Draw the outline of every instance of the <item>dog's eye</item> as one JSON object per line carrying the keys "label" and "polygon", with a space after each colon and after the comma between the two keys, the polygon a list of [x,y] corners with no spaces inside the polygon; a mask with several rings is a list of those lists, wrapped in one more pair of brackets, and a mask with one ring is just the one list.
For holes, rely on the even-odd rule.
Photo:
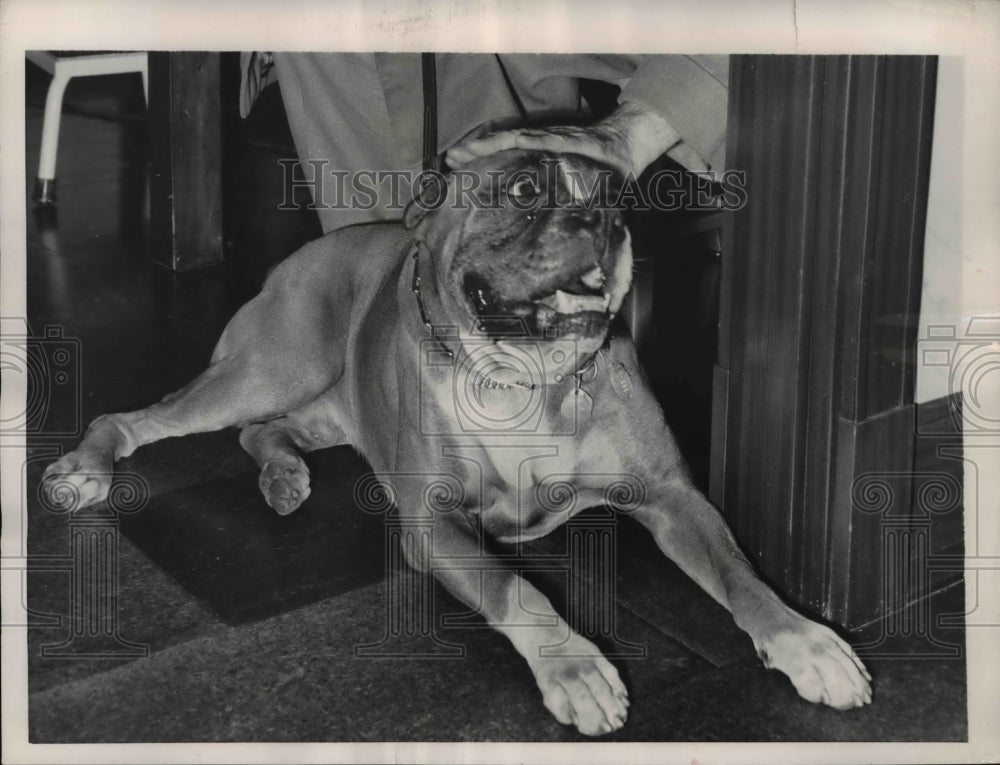
{"label": "dog's eye", "polygon": [[508,195],[514,197],[519,201],[534,199],[538,197],[540,193],[538,186],[532,178],[522,176],[513,181],[508,187]]}

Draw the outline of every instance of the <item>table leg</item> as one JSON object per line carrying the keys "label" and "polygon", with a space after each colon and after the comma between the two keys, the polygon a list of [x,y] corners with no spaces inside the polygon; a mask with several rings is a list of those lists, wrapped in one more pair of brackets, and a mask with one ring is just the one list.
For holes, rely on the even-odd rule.
{"label": "table leg", "polygon": [[150,179],[152,254],[156,261],[175,271],[182,271],[222,262],[223,256],[221,138],[220,54],[200,52],[150,52],[149,57],[149,111],[151,175]]}

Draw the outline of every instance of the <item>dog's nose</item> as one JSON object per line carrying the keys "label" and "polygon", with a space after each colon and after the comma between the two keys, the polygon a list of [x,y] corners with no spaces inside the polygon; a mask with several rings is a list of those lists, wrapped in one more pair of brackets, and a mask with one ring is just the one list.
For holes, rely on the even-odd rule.
{"label": "dog's nose", "polygon": [[568,208],[571,216],[582,225],[589,228],[598,226],[602,221],[604,211],[600,208],[596,206],[574,206]]}

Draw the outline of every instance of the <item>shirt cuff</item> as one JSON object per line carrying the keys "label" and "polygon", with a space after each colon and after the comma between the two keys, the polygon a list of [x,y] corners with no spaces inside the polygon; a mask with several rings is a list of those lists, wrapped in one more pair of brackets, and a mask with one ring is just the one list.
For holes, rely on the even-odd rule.
{"label": "shirt cuff", "polygon": [[685,142],[692,148],[715,170],[720,170],[724,155],[728,98],[728,56],[708,56],[652,55],[643,57],[619,98],[619,102],[632,101],[641,102],[661,115],[671,124]]}

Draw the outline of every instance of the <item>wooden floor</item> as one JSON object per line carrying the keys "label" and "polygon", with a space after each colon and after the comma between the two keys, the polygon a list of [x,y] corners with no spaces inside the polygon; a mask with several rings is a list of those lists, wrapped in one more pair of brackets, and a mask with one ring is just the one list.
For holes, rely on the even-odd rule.
{"label": "wooden floor", "polygon": [[[406,573],[386,571],[387,525],[383,517],[358,508],[353,489],[367,467],[349,448],[312,455],[313,495],[299,513],[280,519],[261,501],[254,468],[232,431],[167,441],[145,448],[121,464],[122,480],[138,493],[119,501],[120,512],[86,520],[47,510],[37,499],[38,476],[53,456],[74,445],[80,427],[100,413],[144,406],[184,383],[204,367],[218,334],[235,309],[258,287],[268,267],[318,232],[310,214],[277,211],[282,125],[251,125],[227,146],[228,161],[240,169],[227,199],[227,238],[231,255],[223,266],[178,276],[150,263],[146,207],[146,149],[140,85],[123,76],[70,85],[60,147],[58,216],[29,217],[27,235],[29,323],[37,336],[50,326],[72,356],[70,377],[48,391],[26,465],[28,552],[39,568],[28,577],[31,736],[34,742],[251,741],[566,741],[580,738],[546,714],[530,674],[505,641],[475,621],[434,627],[433,634],[386,642],[393,588]],[[595,629],[631,688],[631,720],[614,740],[673,741],[884,741],[965,740],[966,722],[963,629],[938,625],[937,616],[964,612],[961,586],[940,593],[906,630],[889,636],[877,625],[854,637],[874,677],[874,704],[845,714],[805,703],[780,674],[763,668],[727,614],[660,556],[641,529],[624,520],[615,523],[614,597]],[[92,611],[93,582],[73,590],[72,540],[97,528],[117,543],[104,558],[116,576],[114,609],[99,619]],[[589,514],[576,529],[560,530],[528,551],[553,563],[538,581],[570,613],[587,577],[566,565],[567,536],[603,521]],[[46,78],[30,74],[28,85],[26,194],[33,183]],[[707,418],[677,419],[696,464],[707,438]],[[431,586],[435,617],[459,614],[461,607]],[[657,377],[658,390],[693,389],[668,375]],[[363,656],[362,646],[378,646],[375,657]]]}

